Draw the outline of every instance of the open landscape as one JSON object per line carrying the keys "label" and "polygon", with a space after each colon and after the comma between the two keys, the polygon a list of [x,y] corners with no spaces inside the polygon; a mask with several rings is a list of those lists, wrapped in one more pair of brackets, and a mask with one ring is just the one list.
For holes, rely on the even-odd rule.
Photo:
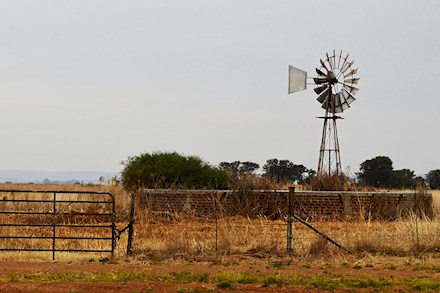
{"label": "open landscape", "polygon": [[88,1],[25,0],[0,2],[0,99],[2,107],[0,125],[0,292],[180,292],[440,292],[440,177],[439,134],[440,33],[439,1],[351,1],[251,0],[224,1],[178,0]]}
{"label": "open landscape", "polygon": [[[440,226],[438,220],[440,191],[434,190],[433,195],[435,216],[431,219],[418,219],[414,216],[394,221],[373,221],[365,218],[329,221],[311,221],[313,226],[340,243],[349,253],[333,245],[299,222],[293,222],[293,249],[291,253],[286,252],[286,219],[270,220],[264,217],[220,216],[216,218],[189,213],[156,215],[136,204],[132,255],[127,257],[127,231],[123,232],[117,241],[114,253],[57,252],[55,261],[51,261],[52,252],[1,252],[0,257],[3,269],[0,275],[0,291],[74,292],[112,291],[133,292],[213,292],[224,290],[235,290],[240,292],[293,290],[306,292],[310,290],[343,292],[352,290],[401,291],[435,291],[440,289]],[[58,185],[13,185],[2,185],[2,189],[83,191],[90,190],[112,192],[116,201],[116,228],[120,230],[127,225],[130,202],[130,195],[119,187]],[[1,227],[1,234],[18,235],[32,232],[31,228]],[[15,247],[28,247],[43,245],[39,240],[14,240]],[[91,244],[93,249],[103,249],[106,244],[98,241]],[[79,235],[77,229],[63,231],[68,236]],[[0,217],[5,224],[5,214]],[[80,232],[83,236],[92,232]],[[73,221],[67,218],[63,222]]]}

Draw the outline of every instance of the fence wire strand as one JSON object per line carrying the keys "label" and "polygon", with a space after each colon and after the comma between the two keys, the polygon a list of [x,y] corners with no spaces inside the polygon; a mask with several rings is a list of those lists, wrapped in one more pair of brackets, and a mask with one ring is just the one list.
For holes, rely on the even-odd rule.
{"label": "fence wire strand", "polygon": [[[150,233],[141,236],[148,238],[152,241],[158,237],[167,238],[176,246],[183,245],[188,247],[179,247],[180,251],[190,252],[205,249],[205,254],[209,251],[233,254],[238,253],[274,253],[279,254],[286,253],[288,223],[287,206],[282,210],[272,211],[269,216],[258,214],[258,210],[269,206],[258,205],[258,209],[250,205],[240,207],[247,210],[243,213],[233,213],[217,201],[209,209],[204,206],[190,205],[190,199],[179,211],[171,209],[159,212],[144,205],[149,214],[148,223]],[[416,245],[423,245],[429,251],[440,252],[440,226],[438,222],[439,201],[435,200],[432,207],[433,213],[429,219],[423,214],[403,210],[402,217],[394,219],[384,220],[358,216],[342,219],[328,217],[320,219],[312,219],[306,220],[326,235],[344,246],[357,251],[361,249],[370,250],[381,253],[389,253],[394,246],[395,251],[411,253]],[[309,253],[322,241],[320,236],[297,221],[292,222],[292,248],[296,254],[304,255]],[[412,206],[417,206],[416,195]],[[379,207],[378,210],[389,211],[384,207]]]}

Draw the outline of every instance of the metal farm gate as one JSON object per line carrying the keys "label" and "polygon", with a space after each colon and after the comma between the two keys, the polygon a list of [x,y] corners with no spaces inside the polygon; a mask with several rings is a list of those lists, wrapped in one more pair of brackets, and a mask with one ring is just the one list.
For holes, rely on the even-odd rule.
{"label": "metal farm gate", "polygon": [[47,191],[25,190],[0,190],[0,251],[15,251],[52,252],[52,259],[55,260],[55,252],[87,252],[114,253],[116,241],[115,228],[115,201],[113,195],[108,192],[80,191]]}

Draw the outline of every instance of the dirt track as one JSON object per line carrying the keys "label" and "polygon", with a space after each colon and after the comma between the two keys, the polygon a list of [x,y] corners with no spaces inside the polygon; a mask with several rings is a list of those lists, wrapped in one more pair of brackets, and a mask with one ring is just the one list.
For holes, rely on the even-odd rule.
{"label": "dirt track", "polygon": [[[188,272],[195,274],[207,273],[211,276],[220,274],[242,272],[263,276],[271,276],[275,275],[283,277],[296,276],[302,277],[309,276],[334,276],[335,280],[342,277],[349,278],[354,278],[362,276],[366,276],[371,279],[398,280],[422,278],[435,282],[440,282],[440,272],[431,270],[416,270],[412,267],[387,268],[363,267],[325,267],[317,265],[307,266],[309,265],[270,263],[266,261],[248,261],[217,264],[209,263],[171,262],[154,264],[138,262],[120,262],[116,264],[106,263],[63,263],[41,262],[17,262],[5,261],[1,262],[0,287],[0,292],[154,292],[216,292],[221,291],[256,292],[278,292],[282,291],[309,292],[311,288],[315,293],[321,290],[300,285],[271,285],[266,287],[261,284],[233,284],[231,288],[219,289],[218,284],[211,282],[181,283],[168,280],[160,281],[154,279],[175,273]],[[80,278],[66,281],[53,277],[68,272],[80,277],[82,273],[109,275],[124,272],[128,277],[127,281],[85,281]],[[154,278],[150,281],[131,281],[129,275],[138,272],[142,272]],[[411,291],[411,287],[399,285],[392,285],[382,289],[388,292],[396,290]],[[347,288],[336,288],[332,292],[347,292]],[[362,289],[356,288],[356,291],[373,289],[367,288]],[[53,276],[50,278],[44,279],[44,276]]]}

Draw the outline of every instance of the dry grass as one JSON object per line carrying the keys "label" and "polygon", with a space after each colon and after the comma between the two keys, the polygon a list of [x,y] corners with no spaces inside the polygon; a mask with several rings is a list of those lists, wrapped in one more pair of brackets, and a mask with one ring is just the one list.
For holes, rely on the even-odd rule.
{"label": "dry grass", "polygon": [[[286,222],[282,220],[273,221],[264,218],[222,217],[217,221],[212,218],[201,217],[194,214],[190,215],[173,214],[165,217],[154,216],[146,209],[136,209],[136,216],[134,246],[135,258],[157,260],[180,258],[194,260],[212,260],[227,256],[280,257],[286,257]],[[357,255],[373,255],[438,257],[440,250],[440,218],[428,219],[419,219],[414,215],[404,220],[391,222],[381,221],[369,221],[362,218],[355,221],[312,222],[313,226],[320,230]],[[345,253],[321,238],[308,228],[298,222],[293,223],[293,256],[298,257],[325,259],[329,257],[338,258],[344,257]],[[19,189],[34,190],[59,190],[74,191],[78,190],[109,191],[116,197],[117,228],[123,228],[127,223],[129,195],[118,187],[57,185],[2,185],[0,189],[7,190]],[[0,227],[0,235],[52,235],[52,228],[30,227]],[[51,258],[51,252],[1,252],[0,259],[18,259],[22,260],[39,259],[46,260]],[[57,253],[57,260],[62,261],[108,257],[109,253]],[[14,248],[51,246],[51,239],[15,239],[12,244]],[[66,236],[109,236],[98,230],[66,228],[59,233]],[[84,243],[60,241],[60,247],[80,247],[94,249],[103,249],[109,242],[99,241]],[[127,241],[125,232],[118,242],[115,257],[124,258]],[[434,215],[440,215],[440,190],[432,191],[434,204]],[[0,219],[4,224],[11,220],[10,215],[1,215]],[[6,245],[4,239],[0,241],[0,246]],[[7,192],[1,196],[11,196]]]}

